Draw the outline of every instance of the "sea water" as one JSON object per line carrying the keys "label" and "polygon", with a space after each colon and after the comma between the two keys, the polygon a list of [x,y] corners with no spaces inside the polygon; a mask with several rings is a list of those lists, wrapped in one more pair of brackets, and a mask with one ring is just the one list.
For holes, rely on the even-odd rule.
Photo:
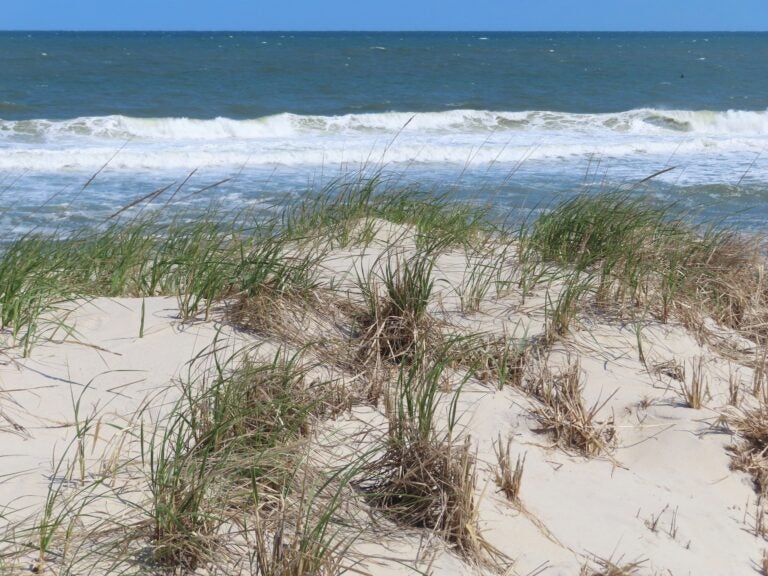
{"label": "sea water", "polygon": [[131,202],[159,188],[184,186],[174,198],[174,206],[268,207],[355,174],[379,175],[392,186],[418,186],[524,213],[572,195],[619,188],[677,203],[709,220],[723,218],[742,229],[768,230],[768,33],[78,33],[0,32],[0,219],[7,234],[97,223]]}

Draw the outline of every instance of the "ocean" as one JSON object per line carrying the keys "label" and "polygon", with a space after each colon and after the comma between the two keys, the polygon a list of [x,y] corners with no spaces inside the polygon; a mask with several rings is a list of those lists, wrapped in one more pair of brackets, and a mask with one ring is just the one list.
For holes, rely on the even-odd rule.
{"label": "ocean", "polygon": [[[147,33],[1,32],[0,37],[0,221],[9,234],[96,224],[135,199],[163,186],[184,184],[173,205],[193,210],[211,205],[265,208],[319,189],[337,179],[377,175],[390,185],[441,191],[522,214],[577,193],[621,189],[673,202],[707,220],[723,220],[744,230],[768,230],[768,33],[742,33]],[[641,186],[637,182],[669,168]]]}

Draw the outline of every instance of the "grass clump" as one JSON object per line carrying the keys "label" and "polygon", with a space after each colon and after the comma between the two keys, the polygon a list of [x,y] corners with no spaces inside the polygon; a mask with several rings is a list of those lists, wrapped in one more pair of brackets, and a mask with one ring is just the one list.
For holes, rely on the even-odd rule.
{"label": "grass clump", "polygon": [[691,361],[692,373],[690,387],[684,380],[681,384],[681,394],[687,406],[693,409],[701,409],[704,405],[707,388],[703,375],[704,359],[702,356],[697,359]]}
{"label": "grass clump", "polygon": [[179,568],[184,571],[195,571],[199,565],[213,561],[217,548],[216,533],[224,521],[212,503],[211,492],[214,488],[215,475],[211,471],[209,464],[210,451],[189,444],[194,432],[181,414],[177,414],[164,434],[158,448],[151,445],[147,456],[149,470],[148,487],[152,500],[147,511],[151,519],[150,538],[152,545],[151,561],[161,566]]}
{"label": "grass clump", "polygon": [[239,281],[237,294],[232,298],[227,310],[227,316],[234,324],[259,333],[273,333],[290,332],[289,328],[283,325],[288,316],[302,312],[304,302],[317,292],[318,286],[316,274],[319,255],[311,254],[300,256],[287,254],[279,242],[258,245],[243,261],[238,271]]}
{"label": "grass clump", "polygon": [[[330,384],[309,377],[313,366],[302,364],[300,354],[289,356],[279,349],[270,361],[257,361],[239,354],[221,362],[215,359],[215,378],[195,393],[190,386],[166,423],[149,436],[142,431],[142,461],[147,469],[147,487],[152,499],[139,509],[146,520],[138,522],[136,534],[149,536],[152,564],[168,569],[190,571],[213,566],[224,567],[230,557],[236,557],[236,543],[250,537],[244,531],[255,530],[255,563],[264,574],[308,574],[339,561],[329,559],[342,546],[328,526],[336,517],[340,491],[347,482],[323,480],[304,455],[314,421],[325,416],[330,409]],[[278,548],[265,547],[268,539],[280,544]]]}
{"label": "grass clump", "polygon": [[369,178],[348,179],[332,182],[318,194],[306,197],[296,204],[288,207],[283,214],[282,223],[290,238],[316,240],[321,238],[335,247],[346,247],[352,245],[368,245],[375,237],[382,222],[414,228],[417,246],[422,247],[436,243],[444,247],[468,244],[480,233],[492,230],[494,226],[489,206],[454,202],[448,194],[436,194],[386,181],[380,175]]}
{"label": "grass clump", "polygon": [[[685,240],[690,231],[680,223],[669,219],[668,209],[656,207],[641,199],[626,194],[579,195],[560,204],[537,220],[524,240],[538,252],[543,260],[554,262],[571,272],[574,281],[567,283],[566,294],[576,297],[588,284],[595,290],[597,302],[604,305],[613,304],[635,306],[641,305],[652,286],[652,280],[660,275],[668,280],[676,278],[674,266],[669,268],[678,254],[677,246]],[[564,307],[568,310],[573,298],[566,297],[560,308]]]}
{"label": "grass clump", "polygon": [[531,351],[531,341],[525,334],[517,338],[510,336],[499,336],[480,333],[448,339],[447,345],[453,365],[465,367],[476,379],[485,384],[494,383],[501,389],[506,385],[521,387],[526,365]]}
{"label": "grass clump", "polygon": [[764,279],[764,247],[760,240],[743,237],[726,229],[698,228],[685,222],[671,205],[660,206],[625,192],[577,196],[562,203],[536,221],[522,240],[529,252],[532,248],[544,261],[552,261],[578,274],[588,273],[597,305],[618,306],[620,310],[641,308],[652,310],[657,317],[666,322],[673,313],[688,321],[708,317],[725,326],[739,330],[748,337],[759,340],[768,334],[768,292]]}
{"label": "grass clump", "polygon": [[228,374],[222,366],[205,403],[201,405],[201,418],[207,418],[207,425],[196,427],[204,431],[201,440],[208,439],[216,446],[221,446],[232,440],[244,443],[250,449],[261,450],[283,444],[309,435],[313,421],[330,413],[335,413],[345,405],[339,399],[342,395],[335,383],[311,377],[314,366],[310,363],[302,363],[301,351],[289,356],[282,350],[277,350],[270,362],[259,362],[247,357],[240,360],[235,370]]}
{"label": "grass clump", "polygon": [[359,283],[364,300],[364,311],[358,315],[357,322],[360,327],[361,356],[363,365],[377,364],[382,361],[399,363],[423,354],[428,338],[432,335],[434,322],[427,311],[434,288],[433,268],[434,260],[430,253],[418,252],[408,258],[388,255],[382,272],[383,295],[370,275],[367,279],[361,279]]}
{"label": "grass clump", "polygon": [[742,441],[731,448],[732,456],[731,469],[742,471],[752,476],[757,493],[764,495],[768,493],[768,459],[765,454],[768,449],[768,406],[762,398],[757,406],[749,409],[731,411],[728,421],[730,426]]}
{"label": "grass clump", "polygon": [[495,480],[500,492],[512,503],[518,505],[520,504],[520,492],[525,463],[525,455],[521,458],[519,455],[513,469],[512,465],[512,461],[510,456],[511,438],[507,440],[506,445],[502,443],[501,435],[499,435],[498,440],[494,445],[494,450],[496,454],[498,467],[495,473]]}
{"label": "grass clump", "polygon": [[366,496],[369,504],[402,525],[431,529],[468,558],[478,558],[485,546],[478,532],[475,493],[475,463],[469,438],[457,446],[452,435],[456,420],[456,394],[450,405],[447,425],[441,433],[438,428],[437,415],[446,366],[445,361],[428,361],[424,357],[400,366],[397,383],[389,398],[388,419],[388,432],[379,458],[362,468],[357,485]]}
{"label": "grass clump", "polygon": [[555,443],[568,450],[573,450],[588,457],[597,456],[609,451],[616,440],[613,418],[602,422],[597,419],[597,415],[607,400],[587,408],[583,402],[580,364],[577,361],[568,365],[561,373],[554,374],[545,366],[541,366],[539,375],[534,381],[527,384],[527,390],[541,403],[533,409],[533,415],[539,424],[539,430],[551,435]]}
{"label": "grass clump", "polygon": [[[641,253],[658,238],[654,233],[663,234],[668,225],[666,210],[653,207],[643,200],[622,194],[578,195],[560,204],[537,220],[528,239],[537,249],[544,259],[567,263],[577,268],[585,268],[596,263],[632,265],[632,260],[619,260],[618,257],[626,255],[622,250],[636,250]],[[653,234],[649,239],[647,233]]]}

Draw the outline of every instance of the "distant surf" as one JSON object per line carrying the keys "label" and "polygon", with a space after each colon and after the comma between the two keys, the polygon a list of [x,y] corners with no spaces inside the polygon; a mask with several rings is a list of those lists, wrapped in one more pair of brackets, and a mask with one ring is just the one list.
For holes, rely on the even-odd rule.
{"label": "distant surf", "polygon": [[38,119],[14,121],[0,120],[0,138],[11,139],[74,137],[72,138],[171,140],[217,140],[231,138],[250,139],[300,136],[321,133],[334,134],[422,132],[439,133],[470,133],[511,132],[523,130],[549,132],[562,131],[648,135],[682,132],[705,136],[728,135],[768,136],[768,111],[727,110],[721,111],[664,110],[647,108],[618,113],[580,114],[549,111],[517,111],[454,110],[438,112],[397,112],[341,115],[337,116],[301,115],[286,113],[245,120],[220,117],[212,119],[198,119],[182,117],[142,118],[117,115],[59,120]]}
{"label": "distant surf", "polygon": [[[252,119],[140,118],[118,115],[57,120],[0,120],[0,170],[22,169],[34,171],[93,170],[108,161],[113,169],[161,170],[175,168],[258,166],[332,166],[342,164],[410,163],[456,165],[499,165],[578,157],[631,158],[641,173],[655,171],[661,162],[676,161],[689,166],[688,177],[695,175],[698,161],[718,158],[735,170],[749,165],[752,155],[768,147],[768,111],[707,111],[661,110],[648,108],[617,113],[579,114],[548,111],[512,111],[456,110],[420,113],[398,112],[330,116],[281,114]],[[718,184],[707,171],[707,184]]]}

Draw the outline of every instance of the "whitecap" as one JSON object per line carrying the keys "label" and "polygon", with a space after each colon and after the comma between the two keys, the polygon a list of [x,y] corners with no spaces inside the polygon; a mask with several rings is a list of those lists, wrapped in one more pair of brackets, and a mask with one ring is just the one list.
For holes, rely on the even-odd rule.
{"label": "whitecap", "polygon": [[684,157],[704,167],[720,161],[711,155],[713,151],[736,167],[757,150],[768,147],[768,111],[714,111],[668,110],[648,108],[616,113],[578,114],[550,111],[499,111],[460,109],[423,113],[399,112],[349,114],[336,116],[281,114],[250,119],[138,118],[123,116],[82,117],[65,120],[0,121],[0,170],[61,171],[96,170],[109,160],[110,170],[162,170],[176,168],[251,166],[309,166],[363,163],[381,158],[388,163],[442,163],[448,165],[495,163],[516,163],[523,156],[533,161],[552,161],[559,157],[581,158],[595,151],[595,143],[599,143],[601,154],[634,162],[638,148],[650,158]]}

